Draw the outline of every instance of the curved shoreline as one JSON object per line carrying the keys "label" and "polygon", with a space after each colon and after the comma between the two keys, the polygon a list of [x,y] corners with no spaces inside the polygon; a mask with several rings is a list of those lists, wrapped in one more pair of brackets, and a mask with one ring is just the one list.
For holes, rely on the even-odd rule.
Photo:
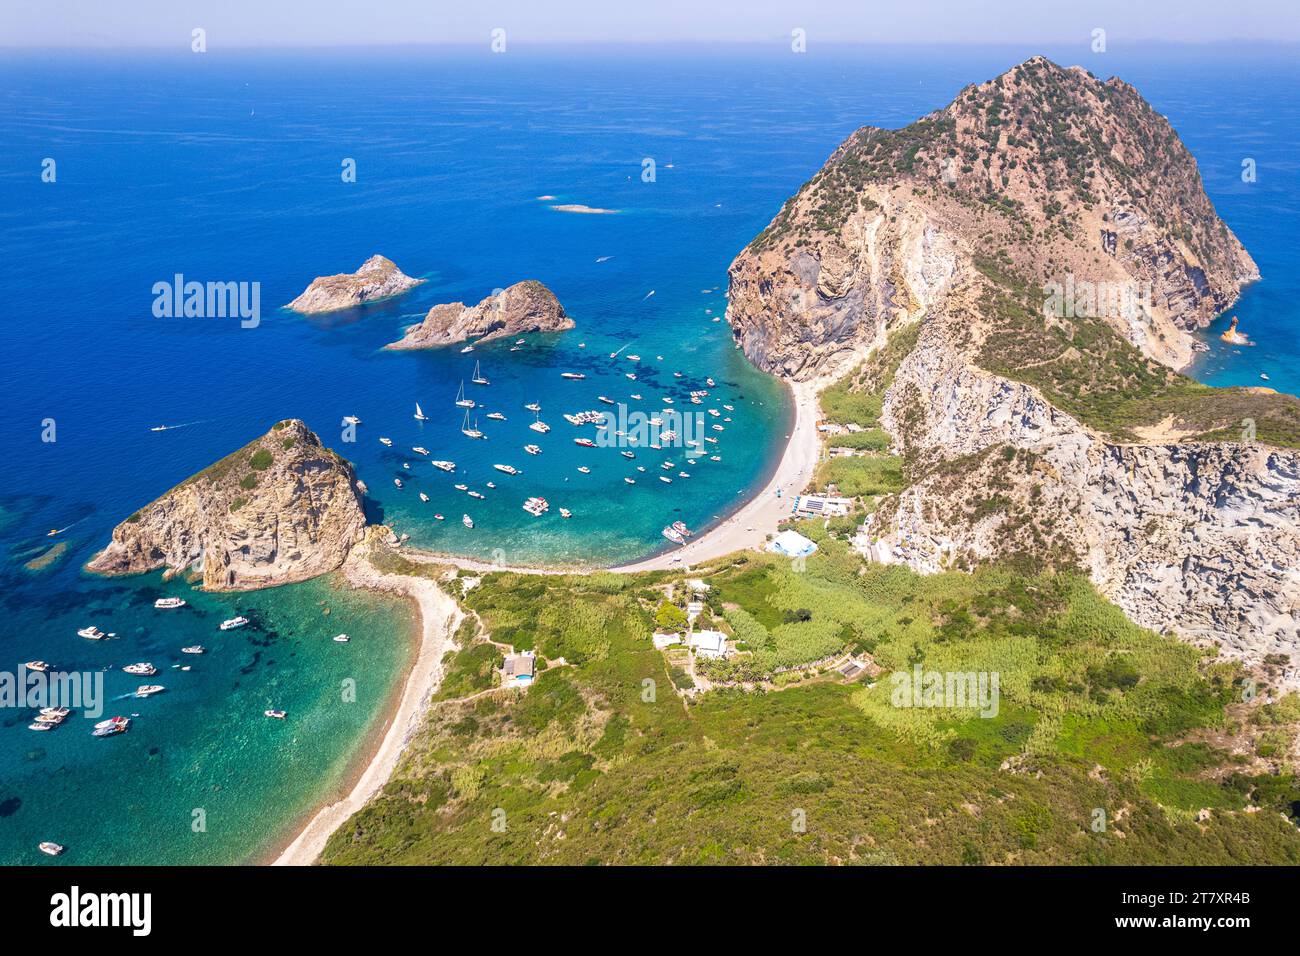
{"label": "curved shoreline", "polygon": [[365,805],[388,782],[410,740],[421,726],[432,696],[442,680],[442,659],[453,644],[455,633],[464,615],[456,601],[429,578],[378,573],[369,563],[364,549],[350,557],[344,569],[346,579],[354,587],[398,593],[415,599],[420,617],[420,640],[415,659],[407,675],[400,698],[378,747],[344,798],[321,807],[271,863],[276,866],[307,866],[317,860],[332,834]]}
{"label": "curved shoreline", "polygon": [[[320,855],[332,834],[387,784],[409,740],[418,731],[442,677],[441,662],[464,615],[457,602],[430,578],[380,574],[369,564],[363,547],[350,556],[344,569],[347,580],[355,586],[404,594],[415,599],[421,619],[420,645],[395,712],[375,753],[357,778],[346,797],[319,809],[306,825],[275,859],[273,865],[312,865]],[[791,513],[794,498],[811,482],[821,451],[816,425],[820,413],[818,395],[825,382],[809,381],[790,384],[796,417],[777,467],[767,484],[732,514],[687,545],[617,567],[510,567],[449,555],[403,548],[406,555],[431,563],[444,562],[463,569],[486,572],[501,571],[554,575],[605,570],[621,574],[681,567],[763,545],[769,533]]]}

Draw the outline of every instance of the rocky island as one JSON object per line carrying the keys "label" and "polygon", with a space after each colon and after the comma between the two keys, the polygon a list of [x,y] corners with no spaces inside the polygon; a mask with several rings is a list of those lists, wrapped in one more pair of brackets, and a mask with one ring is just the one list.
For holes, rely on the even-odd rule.
{"label": "rocky island", "polygon": [[407,276],[390,260],[381,255],[373,255],[354,273],[346,273],[315,278],[305,291],[285,307],[304,314],[317,314],[331,312],[398,295],[425,281]]}
{"label": "rocky island", "polygon": [[247,590],[301,581],[339,568],[366,527],[361,494],[352,465],[325,446],[303,422],[292,418],[278,423],[266,434],[186,480],[116,526],[109,545],[86,565],[89,571],[105,574],[134,574],[165,568],[172,574],[192,569],[201,574],[203,587],[213,590]]}
{"label": "rocky island", "polygon": [[1130,85],[1036,57],[987,82],[965,88],[950,105],[898,131],[866,127],[851,135],[732,264],[728,316],[738,343],[758,366],[796,381],[847,374],[849,391],[880,396],[880,419],[907,486],[882,500],[858,541],[868,556],[928,573],[1009,559],[1085,569],[1098,589],[1140,625],[1221,646],[1232,656],[1254,661],[1295,647],[1300,633],[1297,570],[1300,562],[1300,401],[1289,396],[1203,386],[1177,373],[1193,356],[1191,331],[1210,324],[1259,273],[1249,255],[1213,210],[1192,157],[1169,124]]}
{"label": "rocky island", "polygon": [[472,307],[460,302],[435,305],[421,322],[408,328],[402,340],[387,345],[387,349],[418,349],[439,347],[470,340],[481,342],[528,333],[561,331],[574,328],[574,322],[567,315],[555,295],[538,280],[525,280],[493,293]]}

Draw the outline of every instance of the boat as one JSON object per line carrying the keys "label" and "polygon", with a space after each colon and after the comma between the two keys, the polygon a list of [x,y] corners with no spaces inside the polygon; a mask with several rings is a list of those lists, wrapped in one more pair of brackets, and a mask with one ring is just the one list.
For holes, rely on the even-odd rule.
{"label": "boat", "polygon": [[40,660],[36,660],[25,663],[24,667],[28,670],[36,672],[46,672],[50,670],[50,666],[47,662]]}
{"label": "boat", "polygon": [[154,676],[157,672],[157,668],[149,662],[141,662],[134,664],[128,665],[122,668],[125,673],[142,676]]}
{"label": "boat", "polygon": [[596,443],[592,440],[587,438],[575,438],[574,443],[584,447],[596,447]]}
{"label": "boat", "polygon": [[583,474],[589,474],[591,470],[588,466],[579,466],[577,470]]}
{"label": "boat", "polygon": [[63,845],[50,841],[43,841],[38,844],[38,849],[45,854],[52,856],[57,856],[63,853],[66,849]]}
{"label": "boat", "polygon": [[526,409],[535,413],[540,413],[540,404],[535,402],[528,404],[524,406]]}
{"label": "boat", "polygon": [[485,496],[478,492],[474,490],[469,490],[467,493],[469,496],[479,500],[484,500]]}
{"label": "boat", "polygon": [[519,470],[512,465],[494,464],[493,468],[501,472],[511,475],[516,475],[521,474]]}
{"label": "boat", "polygon": [[472,439],[480,439],[484,438],[483,433],[475,427],[470,426],[469,410],[467,409],[461,430],[463,434]]}
{"label": "boat", "polygon": [[464,384],[462,379],[459,389],[455,405],[467,409],[475,407],[474,401],[466,398],[464,392]]}
{"label": "boat", "polygon": [[426,493],[420,492],[419,495],[421,501],[426,503],[430,500]]}
{"label": "boat", "polygon": [[410,464],[408,463],[403,463],[403,468],[406,470],[410,470]]}
{"label": "boat", "polygon": [[642,400],[642,395],[638,393],[633,393],[630,397],[635,400]]}
{"label": "boat", "polygon": [[480,362],[476,360],[474,371],[471,381],[476,384],[485,386],[490,385],[490,381],[481,374]]}
{"label": "boat", "polygon": [[122,733],[130,727],[130,718],[116,716],[109,719],[96,723],[92,731],[92,736],[99,737],[107,737]]}
{"label": "boat", "polygon": [[706,384],[710,387],[715,387],[716,383],[710,376],[706,380]]}
{"label": "boat", "polygon": [[287,711],[276,709],[268,709],[264,711],[264,716],[275,719],[284,720],[287,716]]}
{"label": "boat", "polygon": [[549,509],[549,503],[543,498],[537,496],[528,498],[522,506],[524,510],[538,518]]}
{"label": "boat", "polygon": [[165,690],[164,685],[140,685],[135,692],[135,696],[139,698],[145,698],[161,692]]}
{"label": "boat", "polygon": [[661,530],[661,534],[667,539],[677,544],[684,544],[685,540],[682,535],[670,526],[666,526]]}
{"label": "boat", "polygon": [[386,446],[390,447],[394,444],[391,439],[384,437],[379,438],[380,443]]}
{"label": "boat", "polygon": [[540,447],[534,444],[529,444],[524,446],[524,450],[528,453],[534,455],[540,455],[542,451]]}
{"label": "boat", "polygon": [[637,466],[637,471],[640,472],[644,473],[647,469],[643,466]]}
{"label": "boat", "polygon": [[674,467],[674,463],[671,461],[666,461],[660,464],[661,469],[666,471],[670,470]]}
{"label": "boat", "polygon": [[1264,373],[1261,373],[1259,377],[1260,377],[1261,380],[1269,381],[1270,379],[1268,375]]}
{"label": "boat", "polygon": [[565,372],[561,373],[561,378],[572,380],[582,380],[586,377],[584,373]]}
{"label": "boat", "polygon": [[672,479],[664,475],[659,476],[659,481],[666,483],[672,483]]}
{"label": "boat", "polygon": [[671,397],[665,397],[663,400],[665,404],[672,405],[674,402]]}
{"label": "boat", "polygon": [[491,420],[504,421],[506,420],[506,416],[499,412],[492,412],[494,413],[489,413],[486,417]]}
{"label": "boat", "polygon": [[401,480],[397,478],[394,478],[394,484],[396,488],[400,490],[403,488],[403,484]]}
{"label": "boat", "polygon": [[350,639],[348,635],[344,633],[340,633],[332,638],[333,642],[338,643],[347,643]]}
{"label": "boat", "polygon": [[428,420],[428,416],[423,413],[418,402],[416,402],[415,406],[414,419],[422,421]]}
{"label": "boat", "polygon": [[673,374],[675,378],[679,378],[683,377],[682,373],[678,371],[674,371]]}
{"label": "boat", "polygon": [[521,346],[525,344],[525,340],[521,338],[521,339],[516,340],[515,345],[517,346]]}
{"label": "boat", "polygon": [[679,471],[678,476],[681,478],[691,478],[690,474],[684,471]]}
{"label": "boat", "polygon": [[439,513],[435,513],[434,517],[436,521],[441,521],[445,520],[444,516]]}
{"label": "boat", "polygon": [[465,527],[470,529],[474,529],[474,522],[467,513],[462,516],[462,522]]}
{"label": "boat", "polygon": [[548,433],[550,431],[550,427],[548,424],[541,422],[539,418],[528,426],[530,429],[542,434]]}
{"label": "boat", "polygon": [[684,522],[678,520],[672,522],[670,526],[671,528],[684,536],[688,537],[692,535],[691,530],[686,526]]}
{"label": "boat", "polygon": [[724,403],[723,408],[728,411],[734,411],[734,406],[733,406],[729,404],[725,404]]}
{"label": "boat", "polygon": [[205,653],[205,648],[201,645],[193,645],[182,648],[182,653],[196,655]]}
{"label": "boat", "polygon": [[635,454],[630,451],[625,450],[620,452],[622,456],[628,459],[635,459]]}
{"label": "boat", "polygon": [[345,424],[356,426],[359,425],[363,422],[358,416],[344,416],[342,420]]}
{"label": "boat", "polygon": [[246,625],[250,623],[248,618],[239,616],[224,621],[219,625],[219,629],[223,631],[232,630]]}
{"label": "boat", "polygon": [[632,484],[636,484],[635,479],[628,477],[624,477],[625,483]]}
{"label": "boat", "polygon": [[715,462],[719,462],[722,460],[721,456],[715,455],[710,456],[710,460]]}
{"label": "boat", "polygon": [[711,425],[711,428],[716,431],[721,431],[725,430],[725,426],[716,423]]}
{"label": "boat", "polygon": [[455,489],[459,491],[467,491],[469,487],[465,484],[461,483],[454,484]]}
{"label": "boat", "polygon": [[422,446],[413,446],[412,451],[423,456],[427,456],[430,452]]}
{"label": "boat", "polygon": [[33,731],[42,732],[55,729],[55,724],[36,722],[28,725],[28,729]]}
{"label": "boat", "polygon": [[454,462],[443,460],[435,460],[431,462],[432,466],[446,472],[454,472],[456,467]]}
{"label": "boat", "polygon": [[41,717],[54,718],[61,720],[65,718],[71,714],[71,709],[66,707],[44,707],[39,710]]}
{"label": "boat", "polygon": [[572,517],[572,512],[568,509],[564,508],[560,508],[559,511],[561,517],[567,519]]}
{"label": "boat", "polygon": [[720,417],[720,412],[716,409],[711,408],[707,410],[710,415],[714,417]]}
{"label": "boat", "polygon": [[617,404],[612,400],[606,396],[602,395],[598,397],[598,401],[611,405]]}
{"label": "boat", "polygon": [[154,606],[158,609],[172,609],[182,607],[186,605],[186,601],[176,597],[169,597],[156,600]]}
{"label": "boat", "polygon": [[490,489],[494,489],[497,487],[494,481],[489,480],[486,484],[486,487]]}
{"label": "boat", "polygon": [[62,715],[41,713],[35,720],[35,723],[45,727],[56,727],[62,724],[66,718],[66,714]]}

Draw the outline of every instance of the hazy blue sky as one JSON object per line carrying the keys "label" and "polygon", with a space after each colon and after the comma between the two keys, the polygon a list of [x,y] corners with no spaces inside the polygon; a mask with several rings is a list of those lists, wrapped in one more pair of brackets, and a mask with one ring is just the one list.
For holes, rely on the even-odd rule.
{"label": "hazy blue sky", "polygon": [[545,0],[105,0],[0,0],[0,46],[189,46],[191,29],[204,27],[210,51],[223,46],[323,46],[345,44],[430,43],[486,43],[493,27],[505,28],[509,43],[632,41],[787,42],[794,27],[806,29],[810,51],[817,42],[1085,42],[1094,27],[1103,27],[1113,44],[1128,40],[1211,41],[1238,39],[1300,40],[1300,0],[946,0]]}

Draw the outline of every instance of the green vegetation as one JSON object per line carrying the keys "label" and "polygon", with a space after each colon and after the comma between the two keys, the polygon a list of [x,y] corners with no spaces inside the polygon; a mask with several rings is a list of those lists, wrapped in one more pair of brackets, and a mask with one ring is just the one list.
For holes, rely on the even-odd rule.
{"label": "green vegetation", "polygon": [[265,470],[270,467],[274,459],[272,453],[268,450],[264,448],[259,448],[250,458],[249,463],[250,467],[259,471]]}
{"label": "green vegetation", "polygon": [[838,494],[847,497],[880,495],[898,492],[906,486],[901,459],[890,455],[868,454],[863,456],[828,459],[819,464],[813,482],[816,489],[825,490],[833,484]]}
{"label": "green vegetation", "polygon": [[[718,689],[683,700],[673,687],[691,687],[682,651],[656,652],[648,640],[670,573],[617,577],[489,575],[464,598],[492,636],[570,663],[544,670],[527,693],[499,692],[458,701],[491,688],[497,651],[465,631],[432,714],[384,791],[332,837],[323,858],[326,863],[446,864],[609,863],[1300,863],[1300,833],[1276,812],[1243,813],[1244,808],[1286,809],[1300,796],[1293,767],[1278,775],[1243,773],[1215,736],[1239,728],[1239,670],[1180,642],[1136,628],[1077,575],[1020,575],[997,569],[920,578],[902,569],[868,566],[830,537],[801,572],[776,559],[740,557],[708,570],[710,612],[753,649],[719,666],[752,673],[785,662],[806,662],[767,690]],[[874,685],[803,676],[807,662],[842,649],[871,654],[884,670],[998,671],[1001,702],[996,717],[980,718],[968,710],[894,707],[888,672]],[[1255,730],[1294,729],[1300,707],[1291,697],[1252,712]],[[1108,825],[1093,829],[1100,808]]]}

